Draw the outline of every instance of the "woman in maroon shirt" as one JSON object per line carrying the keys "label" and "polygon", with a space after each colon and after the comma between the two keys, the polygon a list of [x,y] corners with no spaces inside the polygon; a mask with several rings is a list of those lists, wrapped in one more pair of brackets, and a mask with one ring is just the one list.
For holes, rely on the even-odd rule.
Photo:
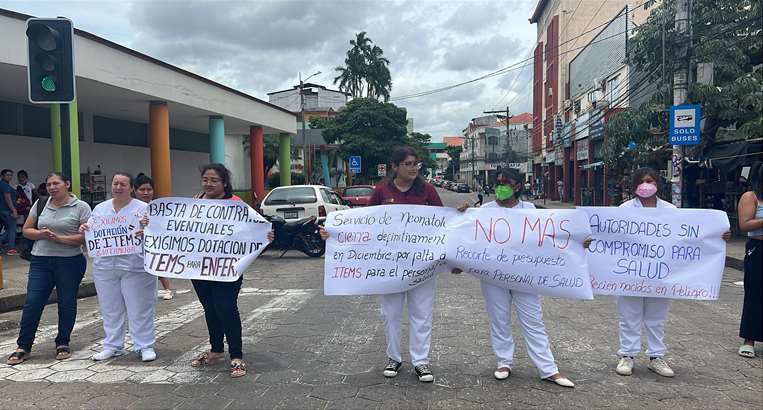
{"label": "woman in maroon shirt", "polygon": [[[385,377],[396,377],[401,366],[402,358],[400,348],[402,312],[407,299],[410,325],[409,347],[413,366],[421,382],[433,382],[434,377],[429,367],[429,355],[436,284],[436,280],[433,278],[406,292],[380,295],[380,300],[382,317],[384,321],[387,344],[386,352],[389,357],[383,372]],[[420,164],[416,151],[406,146],[394,151],[391,157],[392,172],[389,178],[375,187],[369,203],[370,206],[396,204],[442,206],[442,201],[433,186],[425,181],[419,174]],[[325,230],[321,228],[321,236],[325,239],[329,236]]]}

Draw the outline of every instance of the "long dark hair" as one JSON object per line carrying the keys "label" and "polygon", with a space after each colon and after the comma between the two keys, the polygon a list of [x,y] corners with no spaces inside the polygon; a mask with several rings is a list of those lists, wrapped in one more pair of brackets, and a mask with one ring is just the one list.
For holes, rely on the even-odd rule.
{"label": "long dark hair", "polygon": [[757,161],[751,167],[749,177],[749,181],[751,186],[751,190],[755,193],[756,196],[759,201],[763,198],[763,162]]}
{"label": "long dark hair", "polygon": [[519,198],[522,192],[523,188],[523,179],[521,174],[518,170],[511,168],[505,167],[498,171],[497,175],[503,176],[504,179],[512,181],[517,185],[518,185],[518,189],[514,189],[514,197]]}
{"label": "long dark hair", "polygon": [[145,184],[148,184],[153,188],[151,189],[155,188],[153,182],[153,180],[148,176],[142,173],[140,173],[135,179],[133,185],[134,189],[136,189],[136,190]]}
{"label": "long dark hair", "polygon": [[211,170],[215,171],[222,180],[224,187],[224,194],[223,199],[229,199],[233,196],[231,180],[231,172],[223,164],[217,163],[211,163],[200,167],[200,173],[202,177],[206,171]]}
{"label": "long dark hair", "polygon": [[654,180],[659,193],[661,189],[661,178],[658,172],[651,168],[647,167],[643,167],[635,170],[632,175],[631,182],[631,188],[632,192],[635,192],[637,188],[641,183],[643,178],[648,175]]}
{"label": "long dark hair", "polygon": [[[399,147],[393,151],[390,157],[390,164],[398,168],[402,162],[404,162],[407,157],[412,156],[417,160],[419,159],[419,154],[413,149],[409,147]],[[423,193],[426,182],[419,173],[414,180],[411,188],[411,192],[417,195]],[[387,183],[392,185],[396,174],[393,170],[389,174]]]}

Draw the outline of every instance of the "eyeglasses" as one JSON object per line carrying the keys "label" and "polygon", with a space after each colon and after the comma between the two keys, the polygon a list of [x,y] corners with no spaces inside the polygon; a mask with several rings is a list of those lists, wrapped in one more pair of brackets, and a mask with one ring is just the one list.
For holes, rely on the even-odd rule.
{"label": "eyeglasses", "polygon": [[214,185],[219,184],[223,181],[221,179],[213,178],[202,178],[201,182],[203,184]]}
{"label": "eyeglasses", "polygon": [[422,163],[420,162],[412,162],[408,161],[410,162],[403,162],[398,165],[408,168],[412,168],[421,169],[422,165]]}

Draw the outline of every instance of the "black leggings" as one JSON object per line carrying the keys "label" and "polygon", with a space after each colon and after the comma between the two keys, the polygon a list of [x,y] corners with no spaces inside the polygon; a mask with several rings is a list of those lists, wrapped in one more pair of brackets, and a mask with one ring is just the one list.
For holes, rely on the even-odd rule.
{"label": "black leggings", "polygon": [[739,336],[744,339],[761,342],[763,339],[763,275],[760,274],[763,272],[763,240],[748,239],[746,246],[746,250],[744,262],[744,297]]}
{"label": "black leggings", "polygon": [[192,284],[203,307],[210,340],[211,352],[218,353],[224,353],[224,338],[227,338],[228,347],[231,360],[243,358],[242,347],[242,328],[240,316],[237,304],[237,300],[242,283],[243,277],[234,282],[220,282],[201,280],[192,280]]}

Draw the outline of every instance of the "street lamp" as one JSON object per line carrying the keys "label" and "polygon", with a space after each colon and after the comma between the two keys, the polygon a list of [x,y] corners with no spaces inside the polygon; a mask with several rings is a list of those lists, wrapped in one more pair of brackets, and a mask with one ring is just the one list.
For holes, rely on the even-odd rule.
{"label": "street lamp", "polygon": [[321,74],[321,71],[317,71],[317,72],[307,77],[306,79],[302,80],[300,71],[299,76],[299,81],[300,107],[302,123],[302,129],[303,133],[302,138],[303,160],[303,168],[304,184],[308,184],[307,159],[306,129],[305,113],[305,109],[303,89],[304,82],[317,75]]}

